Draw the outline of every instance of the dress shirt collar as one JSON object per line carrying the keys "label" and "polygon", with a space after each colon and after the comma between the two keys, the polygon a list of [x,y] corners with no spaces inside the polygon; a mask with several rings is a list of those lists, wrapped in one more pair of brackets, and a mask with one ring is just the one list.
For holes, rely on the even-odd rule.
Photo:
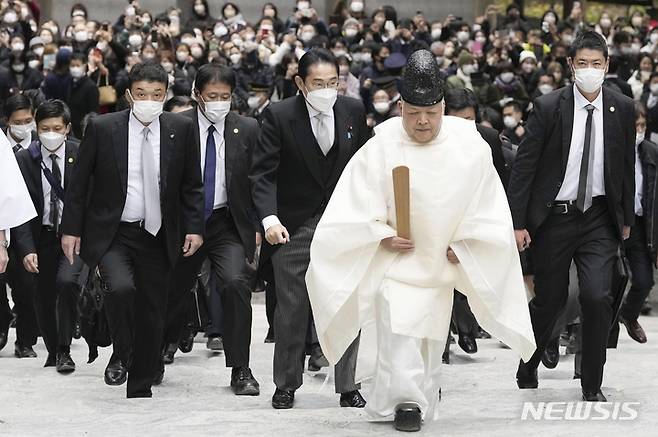
{"label": "dress shirt collar", "polygon": [[129,125],[130,129],[135,131],[139,135],[141,135],[144,128],[147,127],[150,129],[150,133],[153,134],[159,132],[160,126],[159,116],[154,120],[147,126],[146,126],[134,116],[133,112],[131,111],[129,119]]}
{"label": "dress shirt collar", "polygon": [[603,106],[602,96],[604,91],[602,87],[599,93],[593,102],[591,102],[584,97],[575,84],[573,88],[575,103],[575,109],[583,109],[589,104],[593,105],[597,110],[601,111]]}
{"label": "dress shirt collar", "polygon": [[225,122],[226,118],[225,118],[219,123],[213,123],[203,114],[201,110],[197,108],[199,124],[201,134],[206,134],[210,126],[213,125],[217,132],[221,137],[223,135]]}

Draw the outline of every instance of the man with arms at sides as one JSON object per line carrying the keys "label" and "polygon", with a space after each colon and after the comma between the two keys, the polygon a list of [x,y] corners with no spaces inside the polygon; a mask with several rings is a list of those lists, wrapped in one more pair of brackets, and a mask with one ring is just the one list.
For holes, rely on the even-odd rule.
{"label": "man with arms at sides", "polygon": [[[458,289],[467,296],[480,325],[528,359],[535,348],[519,260],[505,192],[493,165],[490,148],[477,131],[474,123],[457,117],[444,116],[444,85],[434,56],[428,50],[418,50],[410,56],[402,78],[400,109],[402,115],[378,125],[373,138],[355,155],[346,168],[315,233],[311,249],[311,260],[306,279],[321,344],[330,362],[336,362],[361,331],[359,354],[359,378],[374,377],[366,410],[376,421],[394,418],[396,430],[419,431],[423,417],[429,420],[437,419],[440,384],[439,371],[452,311],[453,290]],[[392,169],[404,165],[409,168],[410,238],[398,236]]]}
{"label": "man with arms at sides", "polygon": [[152,397],[151,386],[161,382],[162,373],[158,372],[167,300],[167,290],[172,271],[181,251],[187,256],[192,256],[202,244],[203,224],[203,187],[200,172],[199,152],[194,139],[194,126],[188,118],[161,111],[167,92],[167,74],[159,64],[147,62],[133,66],[130,75],[130,86],[125,95],[132,108],[123,111],[99,116],[90,120],[85,133],[67,193],[62,223],[62,249],[71,263],[77,253],[92,268],[98,267],[103,281],[107,287],[104,302],[115,352],[105,373],[106,384],[116,385],[124,382],[128,372],[127,397]]}
{"label": "man with arms at sides", "polygon": [[[298,76],[294,79],[302,93],[267,108],[264,113],[261,133],[253,155],[251,174],[253,199],[264,228],[267,243],[263,247],[260,262],[265,264],[271,256],[275,280],[277,300],[274,325],[275,346],[274,355],[274,381],[277,388],[272,399],[273,407],[279,409],[292,408],[295,392],[302,384],[305,356],[305,342],[309,323],[310,307],[304,277],[309,261],[311,240],[316,226],[326,206],[341,172],[354,153],[363,145],[369,136],[362,102],[338,95],[338,65],[333,55],[325,49],[311,49],[300,59]],[[365,403],[354,381],[357,341],[336,366],[335,391],[341,394],[341,407],[363,407]]]}
{"label": "man with arms at sides", "polygon": [[48,352],[48,357],[44,367],[56,366],[56,370],[61,373],[69,373],[75,371],[75,364],[70,355],[70,350],[77,314],[77,298],[80,290],[79,281],[83,263],[76,254],[72,265],[67,261],[62,251],[59,238],[64,195],[69,185],[80,142],[67,138],[71,131],[71,117],[69,109],[62,100],[48,100],[41,104],[35,114],[39,139],[16,155],[38,216],[13,230],[16,249],[26,271],[36,275],[31,282],[34,287],[33,295],[38,324]]}
{"label": "man with arms at sides", "polygon": [[537,350],[530,360],[520,362],[516,377],[519,388],[538,388],[537,368],[543,352],[552,336],[555,323],[564,308],[568,295],[569,269],[573,259],[577,267],[581,313],[582,345],[581,384],[584,401],[606,401],[601,389],[608,336],[614,318],[612,280],[620,242],[628,237],[635,218],[634,204],[635,188],[635,125],[633,100],[602,85],[608,66],[608,47],[603,37],[591,30],[578,35],[571,46],[568,60],[575,84],[537,98],[527,124],[527,133],[519,148],[512,171],[508,193],[519,251],[530,249],[534,266],[534,297],[529,305],[537,346]]}
{"label": "man with arms at sides", "polygon": [[188,311],[185,304],[205,257],[209,258],[217,286],[212,290],[222,302],[223,314],[223,340],[227,366],[232,368],[230,385],[237,395],[259,395],[259,385],[253,376],[249,366],[252,320],[250,274],[246,261],[252,262],[255,254],[257,235],[257,221],[251,197],[248,175],[251,159],[251,152],[258,138],[259,128],[257,121],[230,111],[232,94],[235,88],[236,80],[233,70],[225,66],[211,63],[201,67],[197,73],[193,93],[198,105],[197,109],[180,113],[194,121],[195,143],[200,151],[205,198],[204,213],[206,230],[203,247],[193,256],[179,258],[169,294],[167,335],[168,351],[175,350],[178,346]]}

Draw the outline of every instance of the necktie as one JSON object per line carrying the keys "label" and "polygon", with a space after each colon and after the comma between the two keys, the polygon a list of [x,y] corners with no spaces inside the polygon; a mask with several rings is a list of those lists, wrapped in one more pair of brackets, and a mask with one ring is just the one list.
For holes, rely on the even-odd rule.
{"label": "necktie", "polygon": [[316,128],[316,139],[324,155],[326,156],[332,147],[327,120],[328,117],[322,113],[318,113],[315,117],[317,121]]}
{"label": "necktie", "polygon": [[588,112],[585,129],[585,140],[583,148],[583,153],[581,161],[576,207],[579,211],[584,212],[592,205],[592,171],[594,154],[591,146],[592,132],[593,112],[595,107],[589,103],[585,108]]}
{"label": "necktie", "polygon": [[[58,226],[59,216],[59,200],[56,194],[56,190],[51,186],[50,197],[50,211],[49,218],[52,225],[56,230]],[[61,184],[61,173],[57,161],[58,156],[54,153],[50,155],[50,157],[52,163],[51,167],[51,171],[57,183]]]}
{"label": "necktie", "polygon": [[12,149],[14,154],[18,153],[19,151],[23,149],[21,145],[19,144],[15,144]]}
{"label": "necktie", "polygon": [[149,140],[150,129],[146,126],[143,131],[142,152],[142,173],[145,207],[145,214],[144,227],[151,235],[156,236],[161,226],[162,221],[160,199],[158,173],[152,146]]}
{"label": "necktie", "polygon": [[211,125],[208,130],[205,159],[204,172],[204,190],[205,196],[204,213],[206,221],[211,216],[214,206],[216,167],[217,157],[216,146],[214,136],[215,126]]}

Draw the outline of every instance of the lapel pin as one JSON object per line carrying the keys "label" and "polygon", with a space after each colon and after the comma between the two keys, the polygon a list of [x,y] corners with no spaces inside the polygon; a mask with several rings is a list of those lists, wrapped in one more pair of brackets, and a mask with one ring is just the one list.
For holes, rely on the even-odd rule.
{"label": "lapel pin", "polygon": [[610,112],[615,112],[615,108],[616,107],[612,106],[609,108]]}
{"label": "lapel pin", "polygon": [[240,133],[239,132],[239,129],[237,128],[236,128],[232,131],[236,134]]}
{"label": "lapel pin", "polygon": [[69,163],[73,163],[74,161],[75,160],[71,157],[69,157],[68,160]]}
{"label": "lapel pin", "polygon": [[175,133],[170,133],[170,138],[173,139],[175,135],[173,134]]}

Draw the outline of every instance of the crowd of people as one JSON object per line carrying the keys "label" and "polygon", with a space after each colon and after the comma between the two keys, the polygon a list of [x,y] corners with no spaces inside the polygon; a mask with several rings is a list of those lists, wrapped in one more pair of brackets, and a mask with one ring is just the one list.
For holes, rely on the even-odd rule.
{"label": "crowd of people", "polygon": [[[470,24],[459,17],[399,16],[392,5],[371,9],[365,0],[338,0],[325,21],[307,0],[296,0],[285,12],[266,2],[258,20],[246,20],[236,3],[224,2],[219,16],[211,16],[208,0],[194,0],[192,10],[149,11],[131,0],[115,22],[97,21],[85,3],[74,4],[66,24],[42,18],[37,0],[0,0],[0,123],[15,154],[35,204],[38,221],[12,229],[8,268],[1,281],[11,287],[14,306],[11,312],[4,291],[0,297],[0,349],[6,345],[10,323],[16,326],[15,356],[32,358],[38,335],[43,337],[49,354],[46,363],[64,374],[76,368],[70,354],[71,339],[86,333],[92,361],[95,347],[113,344],[114,352],[104,374],[107,385],[128,384],[129,397],[150,396],[150,385],[162,382],[165,364],[173,363],[176,351],[190,352],[196,331],[206,331],[208,350],[225,351],[235,393],[257,395],[260,388],[249,367],[251,316],[250,292],[266,290],[269,327],[266,342],[276,342],[274,365],[274,408],[291,408],[309,354],[309,370],[328,366],[317,336],[304,283],[312,236],[344,166],[379,126],[401,114],[406,67],[414,52],[430,52],[445,90],[445,114],[473,120],[492,151],[494,165],[504,188],[518,189],[521,176],[513,174],[514,159],[523,144],[532,144],[535,100],[575,84],[586,89],[592,81],[577,74],[572,45],[581,35],[598,34],[606,41],[603,64],[586,59],[584,68],[605,70],[601,84],[634,102],[630,124],[636,127],[636,185],[652,184],[637,196],[636,225],[626,248],[634,283],[619,316],[633,340],[647,342],[637,317],[651,310],[644,303],[653,285],[652,266],[656,264],[653,206],[658,133],[658,23],[639,9],[628,16],[614,17],[604,11],[596,22],[588,22],[579,1],[564,19],[550,8],[539,18],[526,18],[514,2],[503,10],[492,4]],[[465,296],[455,290],[452,327],[464,352],[477,353],[476,338],[489,335],[476,322]],[[342,406],[363,407],[365,403],[353,378],[358,338],[336,366],[336,389]],[[541,338],[541,353],[532,359],[553,368],[557,364],[559,339],[567,329],[577,343],[578,309]],[[82,285],[88,299],[96,273],[106,291],[103,312],[89,324],[77,305]],[[186,151],[169,158],[171,167],[147,168],[152,157],[134,152],[133,144],[167,143]],[[181,215],[175,219],[152,212],[158,209],[146,178],[135,186],[134,161],[169,181],[161,186],[162,209]],[[522,262],[529,289],[540,257],[523,253]],[[291,150],[289,145],[316,136],[319,153]],[[129,158],[112,155],[113,144],[127,140]],[[153,101],[164,102],[164,113],[182,113],[185,118],[162,116]],[[127,302],[135,288],[145,295],[133,307]],[[172,285],[153,273],[173,269]],[[109,218],[111,208],[118,208],[119,230]],[[520,367],[519,387],[533,377]],[[580,48],[599,50],[590,35]],[[101,163],[115,160],[126,176]],[[201,166],[201,178],[195,181],[188,169]],[[312,118],[308,130],[296,123],[303,117]],[[115,198],[112,182],[128,191]],[[168,302],[157,301],[161,289],[168,289]],[[337,74],[318,68],[336,62]],[[162,235],[166,251],[149,238]],[[307,162],[318,174],[297,171]],[[450,335],[442,358],[449,362]],[[95,246],[79,242],[83,232]],[[531,240],[522,235],[520,249]],[[140,195],[147,206],[134,203]],[[176,256],[182,244],[185,258]],[[335,108],[328,121],[321,117]],[[515,221],[517,232],[526,230]]]}

